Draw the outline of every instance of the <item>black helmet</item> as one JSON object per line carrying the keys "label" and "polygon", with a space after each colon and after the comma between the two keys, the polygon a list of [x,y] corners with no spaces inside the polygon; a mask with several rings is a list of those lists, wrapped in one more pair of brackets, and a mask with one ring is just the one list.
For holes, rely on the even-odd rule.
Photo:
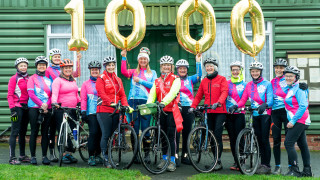
{"label": "black helmet", "polygon": [[297,67],[293,66],[287,66],[284,71],[284,74],[288,73],[292,73],[296,75],[296,81],[298,81],[300,77],[300,71]]}
{"label": "black helmet", "polygon": [[212,63],[216,66],[218,67],[218,63],[216,59],[212,58],[207,58],[204,62],[203,64],[204,66],[208,63]]}
{"label": "black helmet", "polygon": [[88,69],[95,68],[101,69],[101,63],[97,61],[91,61],[88,65]]}
{"label": "black helmet", "polygon": [[273,66],[275,67],[276,66],[282,66],[287,67],[288,65],[287,60],[282,58],[278,58],[278,60],[277,58]]}

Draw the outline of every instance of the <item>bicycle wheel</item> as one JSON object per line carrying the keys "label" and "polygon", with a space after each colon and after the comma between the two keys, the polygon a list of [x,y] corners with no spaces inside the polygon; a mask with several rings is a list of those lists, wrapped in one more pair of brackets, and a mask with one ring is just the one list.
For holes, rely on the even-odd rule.
{"label": "bicycle wheel", "polygon": [[118,129],[113,133],[109,141],[108,146],[108,155],[109,161],[113,168],[118,169],[127,169],[132,165],[134,157],[137,155],[137,149],[138,143],[137,136],[133,128],[129,125],[125,124],[121,124],[120,128],[120,132],[119,134]]}
{"label": "bicycle wheel", "polygon": [[79,131],[79,152],[81,159],[85,162],[87,162],[89,158],[88,146],[88,142],[89,134],[87,132],[80,128]]}
{"label": "bicycle wheel", "polygon": [[239,134],[237,138],[235,150],[236,154],[237,163],[240,170],[242,174],[248,175],[252,175],[256,172],[259,162],[260,157],[259,152],[259,147],[257,139],[250,129],[247,128],[242,130]]}
{"label": "bicycle wheel", "polygon": [[[141,161],[144,167],[150,172],[154,174],[159,174],[165,171],[169,165],[169,161],[166,161],[164,165],[160,167],[160,162],[162,158],[163,160],[163,155],[167,155],[167,157],[170,157],[170,152],[171,152],[169,140],[167,136],[162,129],[160,132],[160,138],[159,135],[158,127],[154,126],[151,127],[149,127],[143,131],[139,141],[139,153]],[[165,154],[162,152],[166,152]]]}
{"label": "bicycle wheel", "polygon": [[60,137],[58,144],[59,156],[59,165],[60,167],[62,166],[62,162],[64,151],[65,153],[66,139],[66,124],[62,124],[60,131],[61,132]]}
{"label": "bicycle wheel", "polygon": [[208,130],[208,134],[206,136],[206,128],[204,127],[195,127],[190,133],[188,137],[187,145],[188,155],[192,164],[197,171],[204,173],[210,172],[213,170],[217,163],[218,157],[218,144],[216,139],[212,131]]}

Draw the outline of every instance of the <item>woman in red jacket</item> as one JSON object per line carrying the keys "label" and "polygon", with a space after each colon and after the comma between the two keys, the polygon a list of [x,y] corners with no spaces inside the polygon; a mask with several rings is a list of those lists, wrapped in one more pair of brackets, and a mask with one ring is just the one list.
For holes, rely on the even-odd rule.
{"label": "woman in red jacket", "polygon": [[228,95],[228,84],[226,78],[218,74],[218,64],[216,60],[211,58],[205,60],[204,64],[207,75],[201,82],[196,96],[188,112],[192,112],[197,106],[203,98],[204,94],[205,98],[204,104],[210,105],[212,110],[208,110],[208,121],[207,121],[209,129],[213,132],[218,142],[219,146],[218,162],[214,170],[220,170],[223,168],[221,162],[221,156],[223,148],[222,138],[223,126],[226,120],[226,99]]}
{"label": "woman in red jacket", "polygon": [[114,131],[117,127],[119,120],[119,115],[117,112],[113,117],[111,115],[115,109],[110,105],[116,104],[120,99],[123,106],[128,106],[128,104],[123,85],[121,80],[115,73],[116,59],[112,57],[108,57],[103,60],[103,66],[105,67],[105,71],[99,77],[96,82],[96,87],[98,95],[97,110],[97,119],[99,123],[102,133],[102,137],[100,142],[101,150],[104,160],[104,166],[108,168],[112,168],[108,161],[107,150],[108,141],[110,137]]}

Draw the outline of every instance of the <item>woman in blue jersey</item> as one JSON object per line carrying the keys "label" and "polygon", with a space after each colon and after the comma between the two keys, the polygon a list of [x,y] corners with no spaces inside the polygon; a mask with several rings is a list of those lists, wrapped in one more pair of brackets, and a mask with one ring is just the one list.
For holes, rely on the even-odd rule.
{"label": "woman in blue jersey", "polygon": [[[121,51],[122,58],[121,69],[121,73],[126,77],[131,79],[131,85],[129,94],[128,99],[128,103],[132,108],[136,109],[138,105],[146,104],[149,94],[150,90],[152,87],[154,82],[157,77],[156,71],[150,69],[149,63],[151,58],[149,58],[150,52],[148,48],[141,48],[137,58],[138,62],[138,65],[136,69],[127,69],[127,58],[126,60],[127,51],[125,50]],[[139,130],[141,125],[141,130],[144,131],[148,127],[150,123],[151,115],[145,116],[140,116],[135,111],[132,115],[128,116],[130,120],[134,120],[134,128],[137,135],[139,135]],[[137,156],[134,161],[135,163],[139,163],[139,159]],[[145,139],[143,142],[144,147],[147,146],[147,142]],[[145,160],[148,161],[149,156],[145,156]]]}
{"label": "woman in blue jersey", "polygon": [[270,174],[271,172],[270,159],[271,161],[271,149],[269,139],[269,134],[271,122],[271,117],[270,119],[271,110],[265,110],[273,105],[273,92],[271,83],[263,78],[262,75],[263,66],[261,62],[255,61],[250,64],[250,74],[253,80],[247,84],[240,101],[236,105],[229,107],[229,112],[233,112],[239,107],[243,107],[250,97],[251,107],[253,108],[257,108],[257,110],[253,112],[253,125],[258,141],[259,146],[261,153],[261,164],[258,168],[256,172],[258,174]]}
{"label": "woman in blue jersey", "polygon": [[[188,113],[188,109],[189,109],[194,99],[194,97],[193,86],[201,80],[202,72],[201,64],[200,60],[202,55],[201,54],[197,54],[196,59],[196,74],[192,75],[193,76],[188,76],[189,64],[186,60],[182,59],[178,60],[176,64],[177,74],[180,77],[181,81],[180,96],[180,100],[182,108],[183,127],[182,134],[182,146],[181,163],[189,165],[192,164],[187,156],[187,142],[188,136],[191,130],[193,122],[194,122],[194,114],[192,113]],[[177,143],[179,146],[180,138],[180,133],[177,133]],[[177,148],[177,154],[179,154],[179,148]]]}

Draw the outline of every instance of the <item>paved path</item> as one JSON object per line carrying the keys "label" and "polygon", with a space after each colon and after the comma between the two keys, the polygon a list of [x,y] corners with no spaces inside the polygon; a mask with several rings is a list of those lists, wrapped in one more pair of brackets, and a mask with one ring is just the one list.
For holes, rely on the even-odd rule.
{"label": "paved path", "polygon": [[[143,166],[139,165],[133,164],[131,169],[135,169],[139,170],[144,174],[149,176],[153,179],[164,179],[168,180],[175,179],[185,179],[199,173],[192,166],[184,165],[183,164],[174,172],[166,172],[162,174],[158,175],[154,175],[145,170]],[[238,172],[229,170],[229,167],[233,164],[233,160],[231,152],[222,152],[222,161],[224,169],[216,173],[227,174],[241,174]],[[315,151],[311,153],[311,161],[313,173],[315,174],[315,177],[320,177],[320,151]],[[4,143],[0,143],[0,163],[8,163],[9,153],[9,148],[8,144]],[[75,153],[75,157],[80,161],[76,164],[68,165],[63,166],[85,167],[89,166],[82,161],[78,153]],[[285,151],[282,152],[283,171],[287,171],[287,155]],[[41,150],[40,146],[37,146],[37,154],[38,164],[41,164]],[[29,147],[27,144],[26,154],[30,155]],[[303,163],[302,162],[301,157],[299,151],[299,162]],[[274,165],[274,161],[272,156],[272,160],[271,164]],[[18,154],[18,147],[17,145],[16,154]],[[92,167],[97,168],[103,167],[102,166]],[[57,163],[51,164],[57,166]]]}

